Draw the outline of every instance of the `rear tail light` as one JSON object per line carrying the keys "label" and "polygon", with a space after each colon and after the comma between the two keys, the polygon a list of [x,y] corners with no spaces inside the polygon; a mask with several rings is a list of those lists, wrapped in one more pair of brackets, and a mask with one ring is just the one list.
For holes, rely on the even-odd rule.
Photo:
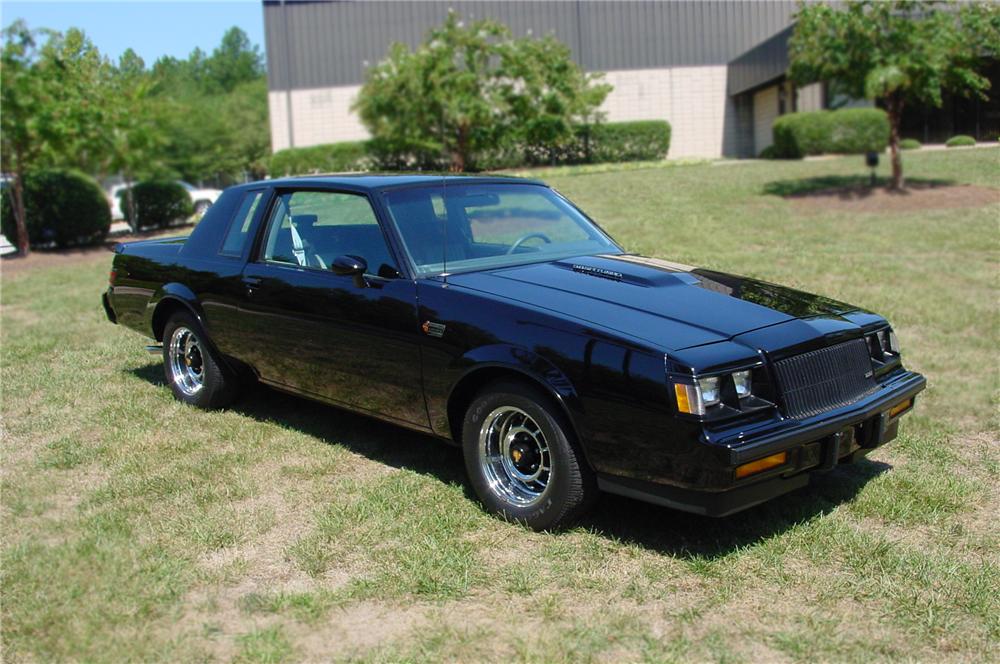
{"label": "rear tail light", "polygon": [[109,285],[115,285],[117,275],[117,271],[115,269],[111,269],[109,275]]}

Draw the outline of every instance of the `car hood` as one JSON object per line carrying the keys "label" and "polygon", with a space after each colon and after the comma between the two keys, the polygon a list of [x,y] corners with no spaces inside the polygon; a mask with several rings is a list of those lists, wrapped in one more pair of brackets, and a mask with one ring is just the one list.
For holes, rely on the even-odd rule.
{"label": "car hood", "polygon": [[572,258],[449,276],[449,283],[518,301],[569,316],[652,343],[667,350],[677,350],[730,339],[744,333],[798,319],[840,317],[859,308],[820,296],[749,278],[633,255],[598,255]]}

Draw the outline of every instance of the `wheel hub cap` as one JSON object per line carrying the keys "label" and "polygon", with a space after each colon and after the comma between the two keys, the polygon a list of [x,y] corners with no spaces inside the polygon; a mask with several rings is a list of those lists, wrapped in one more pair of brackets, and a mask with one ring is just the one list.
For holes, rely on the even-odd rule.
{"label": "wheel hub cap", "polygon": [[183,326],[175,329],[171,336],[168,347],[168,357],[171,379],[181,392],[188,396],[195,396],[203,387],[204,382],[203,367],[203,358],[200,345],[200,341],[193,331]]}
{"label": "wheel hub cap", "polygon": [[537,423],[523,410],[509,406],[496,409],[487,416],[480,431],[479,442],[480,463],[485,477],[492,491],[506,502],[522,507],[532,505],[540,501],[551,479],[551,459],[547,440]]}

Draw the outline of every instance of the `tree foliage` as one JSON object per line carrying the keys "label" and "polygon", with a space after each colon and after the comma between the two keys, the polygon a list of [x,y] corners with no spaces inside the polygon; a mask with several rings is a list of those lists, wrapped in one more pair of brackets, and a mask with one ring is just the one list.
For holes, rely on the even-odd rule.
{"label": "tree foliage", "polygon": [[91,173],[99,170],[104,154],[101,130],[108,120],[107,98],[104,94],[112,69],[81,31],[72,29],[63,34],[50,31],[31,30],[20,20],[3,30],[3,47],[0,53],[0,157],[3,172],[13,176],[8,190],[16,223],[18,247],[23,254],[29,249],[24,195],[26,175],[32,170],[49,166],[76,167]]}
{"label": "tree foliage", "polygon": [[818,81],[830,82],[850,97],[874,99],[884,106],[889,116],[894,188],[903,187],[902,166],[899,151],[899,128],[903,107],[912,104],[940,106],[944,90],[964,95],[983,95],[991,83],[979,71],[982,58],[1000,54],[1000,6],[990,3],[942,6],[939,2],[908,0],[850,0],[839,7],[823,3],[802,5],[796,15],[796,25],[789,45],[791,78],[801,85]]}
{"label": "tree foliage", "polygon": [[595,75],[585,73],[570,59],[569,48],[551,37],[514,39],[505,25],[486,19],[467,25],[452,11],[442,26],[431,31],[422,45],[413,50],[403,44],[393,44],[387,58],[370,69],[354,107],[372,135],[374,150],[404,161],[398,165],[438,166],[444,161],[454,171],[466,170],[479,152],[518,141],[531,145],[557,146],[573,139],[574,126],[596,119],[597,109],[611,88],[599,84]]}

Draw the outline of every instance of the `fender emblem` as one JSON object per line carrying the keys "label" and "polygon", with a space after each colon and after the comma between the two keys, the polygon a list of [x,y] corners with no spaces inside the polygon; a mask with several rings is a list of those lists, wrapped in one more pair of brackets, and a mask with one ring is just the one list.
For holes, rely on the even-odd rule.
{"label": "fender emblem", "polygon": [[422,325],[421,328],[426,335],[434,337],[441,338],[444,334],[447,327],[443,324],[429,321],[425,321]]}

